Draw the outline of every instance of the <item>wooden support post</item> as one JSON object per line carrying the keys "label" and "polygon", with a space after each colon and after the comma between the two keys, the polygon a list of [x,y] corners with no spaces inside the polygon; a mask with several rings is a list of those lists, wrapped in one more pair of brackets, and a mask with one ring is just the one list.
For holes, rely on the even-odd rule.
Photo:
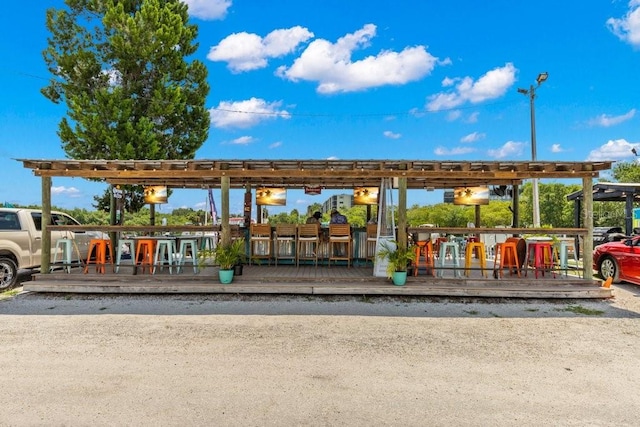
{"label": "wooden support post", "polygon": [[231,231],[229,221],[229,208],[230,210],[229,202],[230,182],[230,178],[227,176],[223,176],[221,179],[221,226],[222,232],[221,245],[229,245],[231,242]]}
{"label": "wooden support post", "polygon": [[407,192],[407,177],[400,177],[398,180],[398,225],[397,223],[398,231],[398,235],[397,237],[399,247],[406,247],[407,243],[407,218],[406,214]]}
{"label": "wooden support post", "polygon": [[51,233],[49,228],[51,216],[51,177],[45,176],[42,179],[41,189],[42,197],[42,207],[41,230],[42,235],[41,244],[41,273],[48,274],[50,273],[51,259]]}
{"label": "wooden support post", "polygon": [[583,277],[586,279],[591,279],[593,275],[592,264],[593,240],[593,177],[585,177],[582,179],[583,183],[583,200],[584,204],[583,219],[584,226],[587,230],[587,234],[583,241]]}

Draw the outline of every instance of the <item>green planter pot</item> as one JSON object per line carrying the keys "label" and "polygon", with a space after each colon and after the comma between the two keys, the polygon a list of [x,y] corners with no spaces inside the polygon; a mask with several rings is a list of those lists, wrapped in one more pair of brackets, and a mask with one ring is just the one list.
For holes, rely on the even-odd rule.
{"label": "green planter pot", "polygon": [[392,276],[392,280],[393,284],[397,286],[401,286],[405,285],[407,278],[407,271],[402,271],[404,272],[393,272]]}
{"label": "green planter pot", "polygon": [[221,284],[229,284],[232,282],[234,275],[234,271],[233,269],[229,270],[221,270],[223,269],[219,270],[219,279]]}

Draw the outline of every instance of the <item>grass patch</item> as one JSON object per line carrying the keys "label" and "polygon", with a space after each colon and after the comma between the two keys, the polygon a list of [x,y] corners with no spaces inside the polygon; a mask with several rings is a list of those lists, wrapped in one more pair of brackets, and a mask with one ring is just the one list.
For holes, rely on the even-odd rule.
{"label": "grass patch", "polygon": [[604,312],[605,311],[586,308],[582,306],[578,305],[570,305],[565,308],[564,311],[572,312],[572,313],[585,315],[590,316],[598,316],[604,314]]}
{"label": "grass patch", "polygon": [[465,310],[462,312],[472,315],[478,315],[479,313],[479,311],[475,310]]}
{"label": "grass patch", "polygon": [[526,308],[525,311],[532,312],[537,312],[540,310],[536,308]]}
{"label": "grass patch", "polygon": [[7,299],[13,297],[19,293],[20,293],[20,290],[16,289],[10,289],[3,292],[0,292],[0,299]]}

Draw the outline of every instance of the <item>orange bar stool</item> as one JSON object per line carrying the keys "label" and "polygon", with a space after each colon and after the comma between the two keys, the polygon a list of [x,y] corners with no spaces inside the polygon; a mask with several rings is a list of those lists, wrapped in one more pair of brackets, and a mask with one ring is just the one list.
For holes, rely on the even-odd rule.
{"label": "orange bar stool", "polygon": [[497,243],[494,258],[494,278],[503,277],[504,269],[508,268],[511,276],[514,270],[517,272],[518,277],[521,277],[519,260],[517,250],[517,243],[508,241],[503,243]]}
{"label": "orange bar stool", "polygon": [[[545,272],[552,272],[553,266],[553,257],[552,242],[533,242],[529,244],[529,250],[527,264],[533,268],[535,277],[537,279],[539,274],[544,276]],[[525,276],[527,275],[527,271],[525,271]],[[555,273],[552,274],[555,278]]]}
{"label": "orange bar stool", "polygon": [[155,246],[155,239],[141,239],[137,241],[136,250],[136,256],[135,265],[141,266],[143,274],[147,266],[149,274],[153,273],[153,266]]}
{"label": "orange bar stool", "polygon": [[475,253],[479,261],[481,271],[483,276],[487,278],[486,265],[486,257],[485,246],[482,242],[476,241],[471,241],[466,245],[465,256],[465,276],[469,277],[472,263],[472,258]]}
{"label": "orange bar stool", "polygon": [[88,273],[89,265],[91,264],[95,264],[97,272],[104,274],[107,261],[107,254],[109,258],[109,262],[113,267],[113,253],[110,240],[108,239],[91,239],[89,243],[87,262],[85,266],[84,273]]}
{"label": "orange bar stool", "polygon": [[423,263],[427,273],[431,273],[431,275],[435,275],[434,255],[433,248],[433,244],[430,240],[428,241],[420,241],[416,242],[415,249],[415,257],[413,273],[415,277],[418,275],[418,271],[421,265],[421,255],[422,257]]}

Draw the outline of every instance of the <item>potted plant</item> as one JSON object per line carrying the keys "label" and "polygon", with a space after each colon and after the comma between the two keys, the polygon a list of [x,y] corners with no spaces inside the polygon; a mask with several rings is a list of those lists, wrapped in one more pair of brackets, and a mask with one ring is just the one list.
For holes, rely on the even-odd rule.
{"label": "potted plant", "polygon": [[400,245],[395,241],[383,241],[381,244],[381,248],[378,252],[378,258],[382,260],[386,259],[388,263],[386,269],[387,277],[391,279],[395,285],[401,286],[406,283],[408,266],[417,258],[413,247]]}
{"label": "potted plant", "polygon": [[244,239],[237,239],[226,245],[220,244],[214,249],[215,262],[219,265],[219,274],[220,282],[224,284],[228,284],[232,282],[234,273],[234,266],[244,260],[245,256],[245,244]]}

